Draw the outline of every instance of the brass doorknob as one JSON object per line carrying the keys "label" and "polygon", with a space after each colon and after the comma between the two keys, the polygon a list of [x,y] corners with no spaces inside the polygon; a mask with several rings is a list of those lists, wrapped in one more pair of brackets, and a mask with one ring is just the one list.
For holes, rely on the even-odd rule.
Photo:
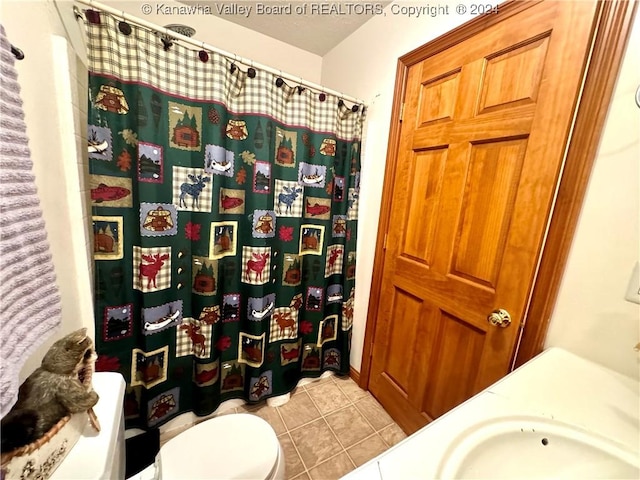
{"label": "brass doorknob", "polygon": [[487,318],[488,322],[493,326],[505,328],[511,324],[511,317],[507,310],[501,309],[496,309],[489,314]]}

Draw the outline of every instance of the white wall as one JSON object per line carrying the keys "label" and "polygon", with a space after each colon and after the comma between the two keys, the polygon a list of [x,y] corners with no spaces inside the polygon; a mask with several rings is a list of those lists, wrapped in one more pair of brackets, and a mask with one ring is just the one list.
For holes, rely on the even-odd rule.
{"label": "white wall", "polygon": [[[322,58],[315,54],[311,53],[213,15],[200,13],[196,13],[192,15],[171,15],[163,14],[163,8],[180,7],[187,6],[172,0],[159,2],[125,1],[108,1],[100,2],[111,7],[155,24],[162,26],[170,24],[184,24],[190,26],[196,30],[194,38],[230,53],[246,58],[315,83],[319,83],[321,76]],[[146,3],[151,4],[153,13],[146,15],[142,13],[141,5]],[[201,6],[209,5],[214,9],[214,3],[202,2]],[[205,12],[201,9],[195,12]]]}
{"label": "white wall", "polygon": [[[640,83],[640,60],[629,52],[610,115],[607,129],[596,166],[557,306],[551,323],[547,345],[561,346],[628,375],[638,376],[638,355],[632,348],[640,340],[638,306],[622,300],[633,265],[638,259],[638,157],[639,111],[633,100],[633,94]],[[450,10],[449,15],[415,18],[392,14],[393,4],[384,9],[386,15],[372,19],[333,49],[323,59],[322,83],[329,87],[363,99],[369,104],[363,150],[358,239],[357,287],[351,361],[353,368],[360,371],[374,257],[374,246],[378,225],[397,61],[399,57],[469,20],[470,16],[460,16]],[[638,19],[631,45],[639,45]]]}
{"label": "white wall", "polygon": [[577,229],[548,333],[545,346],[559,346],[635,378],[640,378],[640,355],[632,349],[640,340],[640,305],[625,301],[624,297],[635,263],[639,260],[640,236],[640,108],[633,102],[636,89],[640,87],[640,59],[637,48],[640,43],[640,15],[637,15],[609,112]]}
{"label": "white wall", "polygon": [[25,59],[16,63],[23,102],[34,171],[62,302],[62,328],[32,355],[21,371],[20,380],[24,380],[40,363],[45,352],[56,339],[78,328],[87,327],[90,334],[94,333],[91,269],[87,231],[89,216],[86,199],[88,195],[85,179],[87,169],[86,156],[86,69],[67,41],[64,27],[52,0],[28,1],[5,1],[1,3],[0,17],[10,41],[25,52]]}
{"label": "white wall", "polygon": [[353,368],[360,371],[377,233],[386,158],[397,62],[399,57],[469,20],[470,16],[457,15],[450,7],[448,15],[412,17],[393,13],[397,7],[392,4],[385,8],[384,15],[374,17],[323,57],[322,84],[364,100],[369,106],[366,119],[362,161],[362,174],[359,206],[358,251],[352,348],[350,361]]}

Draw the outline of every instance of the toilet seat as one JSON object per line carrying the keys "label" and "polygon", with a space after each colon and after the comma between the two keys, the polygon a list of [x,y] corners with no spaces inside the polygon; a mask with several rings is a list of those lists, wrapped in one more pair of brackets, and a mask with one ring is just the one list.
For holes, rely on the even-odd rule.
{"label": "toilet seat", "polygon": [[158,457],[159,476],[164,480],[185,479],[271,479],[279,462],[280,446],[274,431],[268,423],[258,416],[247,414],[230,414],[207,420],[185,431],[167,442],[160,450]]}

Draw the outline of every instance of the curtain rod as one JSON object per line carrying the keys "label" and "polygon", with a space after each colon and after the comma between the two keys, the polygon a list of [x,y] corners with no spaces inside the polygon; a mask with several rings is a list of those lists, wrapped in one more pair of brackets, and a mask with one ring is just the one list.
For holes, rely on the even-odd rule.
{"label": "curtain rod", "polygon": [[288,80],[297,85],[301,85],[316,91],[333,95],[343,100],[366,107],[365,102],[360,99],[343,94],[335,90],[323,87],[323,86],[283,72],[246,58],[240,57],[203,42],[199,42],[191,38],[161,26],[152,23],[140,18],[136,17],[93,0],[75,0],[76,2],[98,10],[101,10],[121,18],[126,21],[148,28],[176,39],[200,48],[214,52],[238,63],[260,69]]}

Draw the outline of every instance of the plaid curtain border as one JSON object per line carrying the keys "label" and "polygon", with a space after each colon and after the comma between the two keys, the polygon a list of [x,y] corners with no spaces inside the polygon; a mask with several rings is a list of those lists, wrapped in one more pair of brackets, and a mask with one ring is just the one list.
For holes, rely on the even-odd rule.
{"label": "plaid curtain border", "polygon": [[307,128],[313,131],[331,133],[342,139],[352,140],[361,138],[365,115],[362,107],[355,113],[345,105],[339,105],[339,98],[327,93],[325,102],[320,102],[316,93],[307,88],[298,94],[298,88],[285,85],[279,88],[275,84],[277,75],[257,69],[255,78],[250,78],[240,67],[231,72],[232,60],[214,52],[208,52],[210,59],[206,62],[199,60],[198,51],[190,45],[186,47],[177,41],[166,51],[159,34],[138,25],[131,25],[131,33],[127,35],[121,33],[118,27],[119,19],[108,13],[100,11],[100,24],[86,22],[89,71],[96,74],[112,76],[123,82],[142,83],[170,95],[197,101],[220,103],[235,114],[260,114],[271,117],[287,126]]}

